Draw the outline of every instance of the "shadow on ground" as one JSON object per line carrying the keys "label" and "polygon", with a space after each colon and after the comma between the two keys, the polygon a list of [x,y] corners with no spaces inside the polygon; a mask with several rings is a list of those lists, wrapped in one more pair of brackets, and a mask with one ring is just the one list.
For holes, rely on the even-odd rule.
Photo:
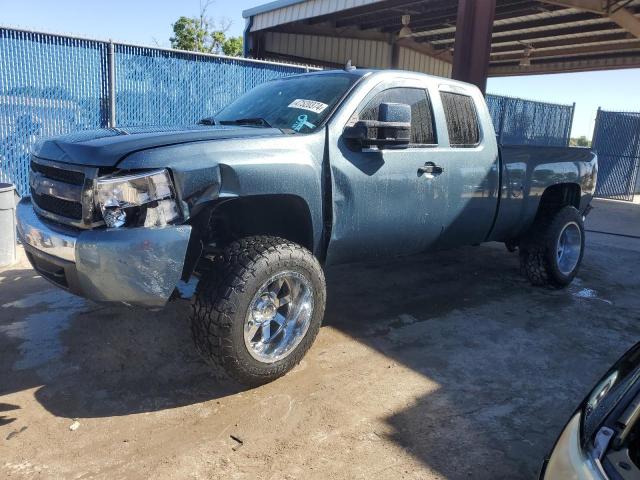
{"label": "shadow on ground", "polygon": [[4,366],[0,374],[0,396],[38,386],[35,395],[38,401],[56,416],[71,418],[103,417],[161,410],[218,398],[236,393],[241,387],[228,380],[217,378],[195,352],[190,337],[187,319],[189,302],[177,302],[156,313],[122,306],[101,306],[48,286],[43,287],[43,279],[33,279],[33,272],[25,268],[5,271],[0,306],[2,317],[0,324],[0,364]]}
{"label": "shadow on ground", "polygon": [[330,302],[327,322],[440,385],[438,389],[414,400],[407,408],[386,418],[394,433],[389,438],[446,478],[534,478],[565,422],[596,381],[622,353],[640,339],[640,300],[636,292],[640,284],[640,274],[636,267],[640,250],[608,249],[605,236],[602,243],[591,244],[581,274],[570,288],[561,291],[531,288],[518,274],[517,256],[507,254],[500,245],[461,249],[404,262],[369,265],[355,270],[341,267],[330,273]]}
{"label": "shadow on ground", "polygon": [[[620,249],[604,255],[599,249],[589,253],[577,284],[562,292],[531,288],[518,275],[517,256],[509,254],[498,244],[394,261],[329,269],[329,301],[325,323],[438,384],[439,389],[410,401],[405,409],[390,413],[385,419],[392,432],[386,437],[445,478],[534,478],[541,460],[577,403],[609,365],[638,338],[639,302],[636,295],[640,277],[633,267],[637,263],[638,251]],[[54,415],[67,418],[116,416],[167,409],[231,395],[242,390],[239,385],[215,377],[193,350],[185,317],[188,304],[175,303],[155,314],[123,307],[100,307],[52,288],[44,288],[27,269],[3,272],[0,330],[0,395],[36,387],[35,398]],[[0,423],[20,415],[19,406],[0,406]]]}

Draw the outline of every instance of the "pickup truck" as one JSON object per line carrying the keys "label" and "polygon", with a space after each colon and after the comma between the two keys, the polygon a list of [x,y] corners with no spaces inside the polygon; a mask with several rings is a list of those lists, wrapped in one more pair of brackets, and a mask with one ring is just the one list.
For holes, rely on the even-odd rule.
{"label": "pickup truck", "polygon": [[[116,128],[79,132],[43,141],[35,147],[30,164],[30,198],[24,198],[17,207],[18,231],[34,269],[59,287],[93,300],[157,308],[184,294],[192,298],[191,329],[195,345],[205,359],[247,385],[259,385],[283,375],[301,360],[319,331],[325,308],[326,294],[324,266],[498,241],[519,252],[522,270],[533,284],[560,287],[570,284],[581,263],[584,247],[584,216],[588,213],[597,178],[597,156],[588,149],[514,146],[499,147],[484,97],[476,87],[453,80],[402,71],[376,71],[347,68],[288,77],[259,85],[198,125],[186,128]],[[193,296],[186,291],[197,282]]]}

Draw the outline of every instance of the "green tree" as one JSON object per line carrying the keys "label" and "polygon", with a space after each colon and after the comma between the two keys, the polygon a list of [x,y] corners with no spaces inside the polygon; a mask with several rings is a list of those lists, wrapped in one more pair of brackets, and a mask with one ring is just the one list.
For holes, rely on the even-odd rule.
{"label": "green tree", "polygon": [[173,25],[174,36],[170,38],[172,48],[191,51],[210,53],[210,48],[206,44],[208,32],[199,24],[198,19],[181,16]]}
{"label": "green tree", "polygon": [[226,40],[223,45],[222,48],[224,54],[230,56],[241,56],[243,53],[243,38],[240,36],[236,37],[231,37]]}
{"label": "green tree", "polygon": [[227,38],[226,33],[232,23],[228,20],[222,20],[218,22],[212,21],[207,15],[207,11],[212,2],[208,0],[205,4],[201,4],[200,13],[198,17],[189,17],[181,16],[173,25],[173,35],[170,39],[172,48],[205,53],[223,54],[233,56],[238,56],[242,55],[243,49],[243,41],[242,37],[233,37]]}
{"label": "green tree", "polygon": [[570,145],[572,146],[585,147],[590,147],[591,145],[591,141],[584,135],[577,138],[571,138],[570,141]]}

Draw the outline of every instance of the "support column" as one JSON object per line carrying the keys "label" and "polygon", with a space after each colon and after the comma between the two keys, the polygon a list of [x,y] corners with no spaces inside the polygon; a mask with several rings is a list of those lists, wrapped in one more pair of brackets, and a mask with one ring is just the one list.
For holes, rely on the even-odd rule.
{"label": "support column", "polygon": [[458,0],[458,9],[455,40],[452,78],[477,85],[485,93],[488,74],[491,49],[492,30],[495,14],[496,0]]}

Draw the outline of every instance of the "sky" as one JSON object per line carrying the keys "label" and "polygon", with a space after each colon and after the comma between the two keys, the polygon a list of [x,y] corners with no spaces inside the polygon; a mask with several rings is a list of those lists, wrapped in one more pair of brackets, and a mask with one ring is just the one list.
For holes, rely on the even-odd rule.
{"label": "sky", "polygon": [[[144,45],[168,47],[172,24],[181,16],[193,16],[198,14],[201,0],[0,0],[0,25],[104,39]],[[591,139],[597,107],[610,110],[640,111],[640,69],[500,78],[489,78],[487,92],[557,103],[576,104],[572,136],[585,136]],[[237,36],[242,34],[244,27],[243,10],[265,3],[269,0],[215,0],[209,9],[209,15],[215,20],[226,19],[231,20],[230,35]]]}

